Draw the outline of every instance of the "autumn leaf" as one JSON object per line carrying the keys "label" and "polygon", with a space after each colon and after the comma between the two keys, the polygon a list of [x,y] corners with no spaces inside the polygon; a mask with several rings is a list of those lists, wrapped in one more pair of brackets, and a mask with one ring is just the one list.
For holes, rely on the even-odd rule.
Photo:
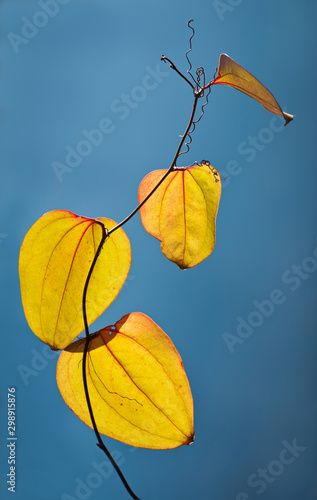
{"label": "autumn leaf", "polygon": [[[53,349],[62,349],[84,330],[82,307],[83,290],[90,267],[98,246],[102,238],[102,226],[97,220],[79,216],[66,210],[56,210],[43,215],[30,229],[25,237],[20,252],[19,267],[22,301],[26,318],[33,332]],[[129,271],[131,260],[131,252],[129,240],[121,228],[114,232],[106,239],[90,280],[86,299],[88,324],[92,323],[111,303],[115,299],[124,283]],[[99,218],[106,228],[110,229],[117,224],[109,219]]]}
{"label": "autumn leaf", "polygon": [[[157,449],[168,449],[191,443],[194,439],[193,420],[193,404],[191,392],[181,359],[171,340],[153,320],[141,313],[132,313],[125,316],[113,326],[109,326],[97,332],[90,342],[87,360],[87,379],[90,398],[98,430],[103,434],[133,446]],[[57,381],[58,387],[65,402],[84,423],[92,427],[84,392],[82,377],[82,362],[85,340],[81,339],[68,346],[61,354],[57,366]]]}
{"label": "autumn leaf", "polygon": [[[215,223],[221,192],[221,183],[219,174],[214,168],[205,164],[184,168],[180,168],[171,172],[151,197],[140,209],[141,222],[148,233],[161,241],[161,249],[164,255],[183,269],[193,267],[209,256],[213,250],[215,243]],[[139,191],[139,204],[163,176],[166,170],[157,170],[147,175],[140,184]]]}
{"label": "autumn leaf", "polygon": [[293,115],[287,113],[283,111],[274,97],[268,89],[263,85],[250,73],[243,68],[227,55],[221,53],[219,61],[218,73],[216,78],[213,82],[213,84],[222,84],[230,86],[248,95],[262,104],[263,107],[272,113],[283,116],[285,120],[285,126],[293,119]]}

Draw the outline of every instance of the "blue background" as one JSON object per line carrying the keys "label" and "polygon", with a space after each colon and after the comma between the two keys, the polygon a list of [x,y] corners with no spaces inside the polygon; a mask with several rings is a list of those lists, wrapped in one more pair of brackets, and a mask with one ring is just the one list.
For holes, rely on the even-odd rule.
{"label": "blue background", "polygon": [[[207,158],[225,178],[234,160],[239,165],[224,182],[217,223],[217,240],[214,254],[194,269],[181,271],[161,254],[159,243],[145,232],[137,215],[125,228],[132,244],[133,260],[129,277],[118,297],[91,330],[114,323],[127,313],[139,310],[153,318],[173,340],[182,357],[194,396],[196,441],[191,446],[169,451],[134,449],[105,437],[106,446],[115,453],[128,480],[141,499],[262,500],[315,500],[317,496],[316,463],[316,298],[317,258],[315,129],[316,107],[316,4],[308,0],[224,1],[225,11],[210,0],[147,2],[143,0],[70,0],[43,17],[43,7],[48,1],[6,0],[0,1],[0,122],[1,178],[0,186],[1,352],[0,499],[12,498],[5,485],[8,463],[6,412],[8,386],[17,388],[17,500],[122,499],[129,498],[115,472],[104,478],[90,475],[105,458],[95,444],[95,435],[64,405],[55,380],[56,358],[29,329],[21,304],[18,273],[19,248],[28,229],[44,212],[63,208],[88,217],[105,216],[120,222],[136,205],[138,184],[149,171],[169,167],[193,106],[191,90],[160,58],[163,52],[183,71],[187,71],[188,20],[193,17],[196,34],[191,55],[192,67],[204,66],[209,81],[223,51],[251,72],[271,90],[283,108],[296,116],[286,128],[258,103],[227,86],[214,87],[203,120],[198,124],[190,152],[179,160],[179,167]],[[84,138],[82,131],[95,129],[103,118],[111,119],[115,128],[75,166],[58,178],[52,166],[55,161],[65,165],[66,147],[76,148]],[[225,334],[237,335],[239,319],[259,322],[250,335],[229,349]],[[251,315],[256,309],[254,302],[268,300],[277,288],[283,299],[267,316]],[[294,443],[302,448],[293,462],[282,469],[276,462],[286,444]],[[248,485],[248,478],[262,468],[276,471],[262,488]],[[28,33],[29,39],[13,43],[9,33],[22,36],[26,20],[44,25]],[[144,91],[143,81],[149,70],[163,73],[154,89]],[[246,153],[250,137],[256,137],[258,147]],[[117,111],[126,94],[133,106]]]}

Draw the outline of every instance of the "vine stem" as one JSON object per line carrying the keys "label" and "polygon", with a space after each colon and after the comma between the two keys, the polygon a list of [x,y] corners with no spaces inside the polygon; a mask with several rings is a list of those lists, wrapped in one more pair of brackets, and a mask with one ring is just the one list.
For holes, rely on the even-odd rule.
{"label": "vine stem", "polygon": [[131,219],[140,209],[153,194],[163,182],[166,178],[175,168],[177,159],[180,153],[182,147],[193,122],[197,105],[198,100],[202,93],[202,91],[196,92],[195,90],[194,95],[194,102],[189,122],[180,142],[173,160],[169,168],[160,180],[142,201],[127,217],[118,224],[109,230],[109,235],[116,230],[121,227]]}
{"label": "vine stem", "polygon": [[89,394],[87,379],[87,359],[89,344],[94,335],[90,335],[87,317],[86,302],[88,287],[93,271],[103,246],[106,239],[109,233],[101,221],[96,220],[95,222],[101,226],[102,230],[102,237],[93,260],[87,276],[84,288],[82,302],[82,308],[86,337],[83,357],[82,370],[84,390],[87,404],[93,428],[98,441],[97,446],[104,452],[116,471],[129,494],[135,500],[141,500],[134,493],[127,482],[121,470],[102,440],[96,424]]}
{"label": "vine stem", "polygon": [[166,62],[167,60],[170,64],[170,67],[174,70],[190,85],[193,90],[195,90],[195,88],[193,84],[178,70],[173,62],[167,57],[163,55],[161,57],[161,61],[162,61]]}
{"label": "vine stem", "polygon": [[101,221],[95,220],[95,222],[101,226],[102,232],[102,236],[87,276],[84,287],[82,301],[82,307],[85,330],[86,337],[83,355],[82,372],[85,396],[92,424],[97,440],[97,446],[104,452],[116,471],[127,491],[134,500],[141,500],[133,492],[126,480],[118,465],[103,442],[96,423],[92,407],[88,388],[87,377],[87,361],[89,344],[94,335],[90,335],[87,314],[86,300],[89,283],[94,269],[104,244],[106,240],[114,231],[118,229],[130,220],[140,209],[153,194],[171,172],[175,169],[177,158],[179,157],[181,149],[188,134],[194,119],[198,100],[203,93],[203,89],[196,91],[191,83],[178,71],[173,63],[168,60],[172,68],[186,80],[192,86],[194,93],[194,101],[189,122],[179,144],[173,160],[169,168],[161,179],[139,205],[123,220],[109,231]]}

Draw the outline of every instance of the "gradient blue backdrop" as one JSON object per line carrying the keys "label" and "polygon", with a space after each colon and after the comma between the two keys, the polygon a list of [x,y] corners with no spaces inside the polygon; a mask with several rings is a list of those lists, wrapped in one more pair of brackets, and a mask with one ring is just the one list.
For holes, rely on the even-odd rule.
{"label": "gradient blue backdrop", "polygon": [[[308,0],[254,1],[250,0],[147,2],[143,0],[65,0],[45,15],[46,0],[1,0],[0,5],[0,123],[1,177],[0,188],[1,350],[0,499],[13,497],[7,490],[6,406],[8,386],[17,388],[17,500],[122,499],[129,498],[115,473],[107,472],[102,479],[93,466],[106,460],[95,444],[94,434],[66,407],[58,391],[55,378],[56,359],[28,328],[21,304],[18,274],[19,248],[28,229],[44,212],[64,208],[89,217],[105,216],[120,221],[136,206],[138,183],[149,171],[169,167],[192,107],[191,89],[159,58],[163,52],[183,71],[188,70],[185,58],[190,33],[186,22],[193,17],[196,31],[191,58],[194,68],[203,65],[210,80],[221,52],[227,53],[269,87],[283,108],[296,116],[286,129],[254,100],[226,86],[214,88],[203,120],[198,124],[190,152],[178,164],[182,166],[207,158],[225,178],[217,223],[217,243],[212,256],[195,268],[183,273],[160,253],[159,243],[145,232],[137,215],[125,228],[132,244],[133,260],[129,279],[114,303],[97,322],[93,330],[118,321],[126,312],[141,311],[153,318],[173,340],[182,357],[190,381],[195,405],[196,443],[171,451],[136,450],[106,438],[106,444],[116,455],[128,480],[142,500],[285,500],[315,500],[317,496],[316,465],[316,306],[317,258],[315,129],[316,107],[316,4]],[[65,165],[66,149],[80,147],[84,131],[98,128],[101,119],[111,119],[112,131],[80,161],[58,178],[52,166],[56,161]],[[229,350],[225,334],[237,335],[238,318],[262,323]],[[282,302],[265,316],[254,315],[254,301],[267,301],[277,288]],[[277,461],[287,442],[301,447],[291,464],[281,466]],[[250,486],[250,476],[268,468],[275,473],[260,486]],[[121,103],[129,95],[130,105]],[[255,138],[256,146],[247,145]]]}

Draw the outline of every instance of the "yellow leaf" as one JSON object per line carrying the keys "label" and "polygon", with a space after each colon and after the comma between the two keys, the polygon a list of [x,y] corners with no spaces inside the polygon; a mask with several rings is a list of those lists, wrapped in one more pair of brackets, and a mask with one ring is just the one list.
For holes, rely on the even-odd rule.
{"label": "yellow leaf", "polygon": [[[28,323],[33,332],[53,349],[62,349],[84,330],[82,303],[84,285],[93,259],[102,237],[102,229],[95,219],[84,218],[66,210],[56,210],[43,215],[30,229],[25,237],[20,252],[19,267],[22,301]],[[88,324],[92,323],[111,303],[116,297],[124,283],[129,271],[131,260],[131,252],[129,240],[121,228],[114,232],[106,239],[90,280],[86,299]],[[112,220],[99,218],[106,228],[110,229],[117,224]]]}
{"label": "yellow leaf", "polygon": [[272,113],[283,116],[285,120],[285,126],[293,119],[293,115],[283,112],[277,101],[268,89],[262,84],[250,73],[243,68],[227,55],[225,54],[220,55],[218,72],[217,76],[213,83],[214,84],[224,84],[237,89],[253,98],[262,104],[263,107]]}
{"label": "yellow leaf", "polygon": [[[168,449],[191,443],[194,439],[193,420],[193,403],[190,389],[181,358],[169,337],[148,317],[141,313],[132,313],[124,316],[114,327],[107,327],[96,333],[96,337],[91,339],[87,359],[87,380],[89,393],[96,423],[99,431],[107,436],[137,447],[160,449]],[[92,427],[84,392],[82,377],[82,362],[85,339],[73,343],[62,352],[57,365],[57,379],[58,387],[65,402],[83,422]]]}
{"label": "yellow leaf", "polygon": [[[220,176],[214,168],[206,164],[202,164],[184,169],[178,169],[169,174],[152,196],[140,209],[141,222],[148,233],[161,241],[161,249],[164,255],[183,269],[193,267],[209,256],[213,250],[215,243],[215,223],[221,192]],[[166,170],[157,170],[147,175],[140,184],[139,191],[139,204],[163,176]]]}

